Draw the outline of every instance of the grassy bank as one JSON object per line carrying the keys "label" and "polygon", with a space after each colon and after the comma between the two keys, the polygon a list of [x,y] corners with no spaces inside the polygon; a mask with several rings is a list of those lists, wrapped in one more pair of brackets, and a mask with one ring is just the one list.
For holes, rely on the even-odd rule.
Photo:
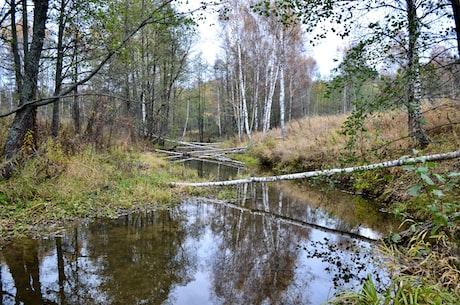
{"label": "grassy bank", "polygon": [[[379,199],[387,211],[400,215],[403,232],[389,232],[388,238],[381,243],[381,249],[388,259],[385,266],[391,274],[391,282],[380,290],[376,288],[371,277],[359,291],[345,291],[327,304],[457,304],[460,299],[460,197],[459,180],[460,164],[458,159],[434,163],[426,162],[417,165],[376,170],[326,178],[328,183],[339,188]],[[414,150],[415,144],[412,138],[407,136],[407,118],[404,112],[397,111],[378,114],[367,119],[362,130],[344,134],[345,116],[332,116],[308,118],[289,123],[287,127],[287,137],[283,140],[279,129],[271,131],[269,135],[254,134],[250,154],[258,161],[260,166],[272,169],[278,174],[362,165],[395,159],[405,156],[418,156],[459,150],[460,116],[459,105],[443,104],[435,107],[425,107],[426,131],[432,142],[427,148],[419,151]]]}
{"label": "grassy bank", "polygon": [[2,240],[15,236],[41,234],[55,231],[66,223],[83,218],[114,217],[129,210],[144,209],[161,209],[179,200],[181,190],[172,188],[167,185],[168,181],[188,178],[189,173],[180,168],[171,167],[164,159],[140,146],[119,145],[109,149],[97,150],[89,143],[81,143],[70,151],[68,147],[63,147],[60,142],[49,139],[39,144],[39,150],[25,157],[11,179],[0,181],[0,234]]}
{"label": "grassy bank", "polygon": [[[355,166],[380,162],[387,160],[398,159],[403,156],[413,156],[447,152],[457,150],[460,146],[460,105],[443,104],[435,107],[426,107],[424,115],[426,120],[425,127],[432,142],[427,148],[414,153],[415,144],[412,138],[407,135],[407,120],[405,112],[397,111],[377,114],[367,119],[364,126],[367,131],[357,131],[353,138],[344,134],[344,122],[348,119],[345,115],[313,117],[287,123],[287,137],[283,141],[280,129],[274,129],[267,135],[260,133],[253,135],[254,141],[250,149],[250,154],[259,161],[259,166],[272,169],[276,174],[280,174],[349,166]],[[416,173],[407,171],[402,168],[391,168],[339,177],[335,177],[340,187],[372,197],[376,197],[385,202],[408,201],[407,188],[420,180]],[[436,172],[442,174],[456,171],[460,169],[458,160],[437,162]]]}

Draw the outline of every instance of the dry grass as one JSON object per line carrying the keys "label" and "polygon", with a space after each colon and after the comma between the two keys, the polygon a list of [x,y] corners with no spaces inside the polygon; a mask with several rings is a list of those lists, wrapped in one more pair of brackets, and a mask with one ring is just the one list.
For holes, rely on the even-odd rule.
{"label": "dry grass", "polygon": [[385,265],[395,278],[401,274],[408,275],[423,279],[436,280],[432,284],[440,285],[457,293],[460,293],[460,271],[458,268],[460,262],[457,254],[453,253],[452,246],[445,235],[430,235],[429,230],[420,230],[411,236],[407,244],[403,247],[393,244],[383,244],[381,250],[387,257]]}
{"label": "dry grass", "polygon": [[286,130],[287,134],[286,140],[281,138],[281,129],[272,129],[268,135],[260,133],[254,134],[253,140],[256,145],[252,150],[262,161],[262,165],[269,165],[277,164],[278,171],[291,171],[300,167],[304,169],[315,169],[320,168],[324,165],[334,161],[334,158],[328,158],[339,155],[340,150],[345,144],[345,140],[340,134],[340,129],[346,117],[344,114],[340,116],[320,116],[293,121],[287,124]]}
{"label": "dry grass", "polygon": [[[338,115],[334,116],[321,116],[305,118],[288,123],[286,128],[287,136],[283,141],[280,128],[271,130],[269,134],[257,133],[253,135],[254,146],[252,152],[261,160],[262,164],[271,167],[275,166],[275,170],[279,171],[308,170],[313,170],[325,167],[340,166],[341,155],[346,152],[345,148],[348,138],[342,134],[343,124],[347,117],[346,115]],[[415,144],[412,138],[408,136],[407,115],[403,110],[375,114],[366,120],[365,125],[367,132],[357,135],[357,142],[352,152],[357,163],[365,161],[370,162],[398,158],[404,155],[411,154]],[[456,150],[460,143],[460,105],[449,102],[433,106],[424,105],[424,115],[426,132],[433,142],[423,153],[438,153]]]}
{"label": "dry grass", "polygon": [[151,153],[132,152],[132,147],[115,147],[104,152],[97,151],[92,145],[80,146],[81,151],[73,154],[64,151],[60,144],[48,139],[45,143],[41,143],[33,158],[23,164],[11,179],[0,181],[0,203],[2,207],[0,211],[0,241],[11,236],[23,234],[47,233],[47,230],[54,230],[65,222],[80,218],[113,217],[124,211],[151,208],[161,208],[178,201],[178,194],[165,183],[171,180],[173,174],[166,161]]}

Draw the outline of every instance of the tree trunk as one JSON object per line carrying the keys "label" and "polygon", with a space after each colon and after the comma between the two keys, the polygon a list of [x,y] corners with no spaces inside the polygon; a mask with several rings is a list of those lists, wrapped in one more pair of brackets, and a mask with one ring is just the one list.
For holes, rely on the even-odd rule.
{"label": "tree trunk", "polygon": [[188,125],[190,110],[190,97],[188,97],[187,100],[186,117],[185,124],[184,122],[184,127],[182,135],[182,139],[186,138],[185,137]]}
{"label": "tree trunk", "polygon": [[[23,106],[16,114],[12,124],[9,130],[2,154],[6,158],[7,162],[2,171],[2,175],[6,178],[10,178],[15,165],[15,158],[19,153],[24,144],[31,144],[29,140],[25,141],[26,134],[29,133],[35,138],[36,124],[36,106],[31,105],[27,105],[27,102],[33,101],[36,97],[40,58],[43,46],[45,35],[45,27],[47,16],[48,4],[48,0],[36,0],[34,8],[34,17],[32,42],[25,58],[23,82],[22,87],[19,93],[20,97],[19,106]],[[16,13],[12,10],[12,14]],[[23,49],[27,49],[26,45]]]}
{"label": "tree trunk", "polygon": [[280,92],[279,96],[280,102],[279,100],[280,106],[280,122],[282,134],[282,138],[284,139],[286,138],[285,115],[285,54],[284,50],[285,46],[284,37],[284,27],[281,27],[280,32],[280,38],[279,40],[281,52],[280,57],[280,64],[279,62],[280,70]]}
{"label": "tree trunk", "polygon": [[253,127],[253,130],[258,131],[259,129],[259,91],[260,71],[260,66],[259,61],[257,62],[255,79],[253,83],[254,85],[253,105],[252,122],[251,126]]}
{"label": "tree trunk", "polygon": [[78,29],[75,29],[74,42],[72,58],[73,74],[72,78],[75,85],[73,90],[72,113],[72,117],[74,128],[76,134],[80,134],[81,130],[82,120],[80,110],[79,100],[78,93],[78,75],[79,71],[78,66],[78,57],[77,46],[79,42],[79,33]]}
{"label": "tree trunk", "polygon": [[411,158],[404,158],[368,165],[344,168],[338,168],[297,173],[277,176],[259,177],[250,177],[245,179],[229,180],[225,181],[205,182],[192,183],[182,182],[171,182],[168,184],[175,186],[207,187],[214,186],[225,186],[256,182],[271,182],[285,180],[303,179],[322,176],[330,176],[336,174],[341,174],[350,173],[358,171],[365,171],[380,168],[386,168],[399,166],[423,162],[437,161],[458,158],[460,157],[460,150],[452,152]]}
{"label": "tree trunk", "polygon": [[278,77],[279,68],[279,64],[276,62],[275,49],[274,47],[271,57],[269,65],[270,73],[265,77],[268,77],[268,90],[266,100],[264,107],[263,128],[263,132],[266,133],[269,131],[270,127],[271,110],[273,99],[273,97],[276,85],[276,81]]}
{"label": "tree trunk", "polygon": [[238,51],[238,55],[239,77],[239,81],[240,93],[242,104],[242,115],[244,123],[246,133],[248,137],[249,141],[251,141],[251,132],[249,124],[248,109],[247,105],[246,96],[245,83],[243,77],[242,61],[241,48],[239,41],[237,45]]}
{"label": "tree trunk", "polygon": [[408,52],[408,66],[407,70],[408,82],[408,89],[406,105],[408,112],[408,126],[409,134],[413,136],[416,141],[418,146],[422,148],[426,147],[430,141],[426,135],[423,125],[423,121],[421,105],[421,90],[418,46],[418,42],[420,35],[420,23],[417,16],[416,6],[413,0],[406,0],[407,5],[409,41]]}
{"label": "tree trunk", "polygon": [[[65,9],[65,0],[61,0],[60,6],[59,19],[58,21],[59,23],[58,33],[57,50],[56,68],[55,75],[55,85],[54,96],[58,96],[60,94],[62,82],[62,74],[64,51],[63,44],[63,40],[65,24],[64,7]],[[59,109],[60,101],[58,97],[53,104],[52,127],[52,134],[54,137],[58,137],[59,127]]]}
{"label": "tree trunk", "polygon": [[18,39],[15,14],[16,8],[16,3],[15,1],[11,1],[11,20],[12,38],[11,45],[13,54],[14,64],[15,76],[16,88],[18,94],[22,91],[22,83],[21,60],[19,50]]}
{"label": "tree trunk", "polygon": [[458,55],[460,58],[460,0],[451,0],[455,24],[455,28],[457,40],[457,49]]}

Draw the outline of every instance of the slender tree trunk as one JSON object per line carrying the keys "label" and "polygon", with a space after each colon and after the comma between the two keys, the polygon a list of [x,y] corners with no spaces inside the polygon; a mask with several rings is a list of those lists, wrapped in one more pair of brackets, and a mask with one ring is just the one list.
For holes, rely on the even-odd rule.
{"label": "slender tree trunk", "polygon": [[[58,35],[57,48],[57,55],[55,77],[55,85],[54,96],[58,96],[61,90],[62,82],[62,73],[64,52],[63,45],[63,37],[65,25],[65,20],[64,11],[65,5],[66,0],[61,0],[60,6],[59,19]],[[52,134],[54,137],[58,137],[59,127],[59,112],[60,100],[56,99],[53,104],[52,127]]]}
{"label": "slender tree trunk", "polygon": [[[30,48],[26,53],[28,54],[24,63],[24,73],[22,89],[19,93],[20,97],[19,106],[24,106],[16,114],[12,124],[9,130],[2,154],[8,161],[2,171],[3,176],[8,179],[11,175],[15,164],[14,159],[19,153],[25,142],[26,134],[28,133],[35,137],[36,125],[36,106],[28,105],[25,103],[35,100],[37,91],[37,85],[40,59],[45,36],[45,25],[47,17],[48,4],[48,0],[36,0],[34,8],[33,34]],[[14,9],[11,14],[15,14]],[[27,49],[26,44],[23,49]]]}
{"label": "slender tree trunk", "polygon": [[[24,63],[27,62],[28,55],[29,51],[29,25],[28,23],[29,19],[28,17],[27,2],[28,1],[24,0],[22,2],[22,21],[23,25],[22,28],[23,48]],[[12,1],[10,2],[14,2],[16,1]],[[22,1],[17,1],[20,2]]]}
{"label": "slender tree trunk", "polygon": [[190,97],[189,99],[188,97],[187,102],[186,118],[183,131],[182,135],[182,139],[184,139],[184,137],[185,137],[188,125],[190,109]]}
{"label": "slender tree trunk", "polygon": [[280,101],[279,100],[280,106],[280,122],[282,134],[282,138],[284,139],[286,138],[285,115],[285,60],[285,54],[284,47],[285,49],[284,34],[284,27],[281,27],[280,32],[280,49],[281,47],[280,62],[279,64],[280,68],[280,93],[279,97]]}
{"label": "slender tree trunk", "polygon": [[220,86],[217,86],[217,121],[218,127],[219,137],[222,137],[222,133],[221,112],[221,97]]}
{"label": "slender tree trunk", "polygon": [[[80,134],[81,130],[81,117],[79,101],[78,94],[78,86],[75,86],[73,91],[72,112],[72,116],[74,128],[76,134]],[[72,57],[73,63],[73,70],[74,68],[73,76],[73,81],[76,85],[78,81],[78,56],[77,49],[79,32],[76,28],[75,30],[74,45]]]}
{"label": "slender tree trunk", "polygon": [[342,96],[343,102],[342,113],[347,113],[348,109],[347,104],[348,104],[347,100],[348,98],[347,93],[348,89],[348,85],[346,83],[345,86],[343,88]]}
{"label": "slender tree trunk", "polygon": [[254,94],[253,109],[252,122],[251,126],[253,126],[253,130],[258,131],[259,129],[259,91],[260,71],[260,65],[258,61],[256,69],[256,74],[254,84]]}
{"label": "slender tree trunk", "polygon": [[276,81],[278,77],[279,68],[279,64],[276,63],[275,48],[274,48],[272,53],[270,62],[269,67],[270,65],[270,72],[268,77],[269,87],[267,94],[265,106],[264,110],[263,127],[263,132],[266,133],[269,131],[270,127],[271,110],[273,99],[273,97],[276,85]]}
{"label": "slender tree trunk", "polygon": [[248,137],[249,141],[251,141],[251,132],[249,124],[248,111],[246,97],[245,83],[243,77],[242,61],[241,48],[239,41],[237,45],[238,51],[238,55],[239,77],[239,81],[240,93],[242,104],[242,115],[244,122],[245,130]]}
{"label": "slender tree trunk", "polygon": [[423,121],[421,105],[421,89],[418,46],[418,42],[420,35],[420,24],[417,15],[416,6],[414,0],[406,0],[408,13],[409,40],[408,53],[408,89],[406,106],[408,110],[408,126],[409,134],[413,136],[416,141],[418,146],[422,148],[426,147],[430,141],[426,135],[423,125]]}
{"label": "slender tree trunk", "polygon": [[11,20],[12,38],[11,45],[13,54],[14,64],[15,75],[16,89],[18,95],[22,90],[23,77],[21,69],[21,59],[19,51],[18,38],[17,31],[15,14],[16,10],[16,1],[11,1]]}

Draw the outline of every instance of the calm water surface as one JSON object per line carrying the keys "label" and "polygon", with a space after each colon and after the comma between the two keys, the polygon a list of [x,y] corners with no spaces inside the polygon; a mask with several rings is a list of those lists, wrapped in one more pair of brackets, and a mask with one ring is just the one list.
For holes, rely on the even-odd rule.
{"label": "calm water surface", "polygon": [[[337,193],[321,193],[291,184],[246,184],[235,188],[238,199],[228,202],[196,198],[190,199],[168,210],[130,214],[115,220],[102,220],[80,224],[63,232],[60,236],[41,240],[18,240],[3,249],[0,255],[1,304],[185,304],[189,305],[226,304],[320,304],[341,289],[358,287],[369,272],[384,281],[386,276],[379,265],[380,258],[372,251],[375,245],[372,241],[393,224],[392,220],[377,212],[377,208],[352,197]],[[236,175],[231,172],[224,175]]]}

